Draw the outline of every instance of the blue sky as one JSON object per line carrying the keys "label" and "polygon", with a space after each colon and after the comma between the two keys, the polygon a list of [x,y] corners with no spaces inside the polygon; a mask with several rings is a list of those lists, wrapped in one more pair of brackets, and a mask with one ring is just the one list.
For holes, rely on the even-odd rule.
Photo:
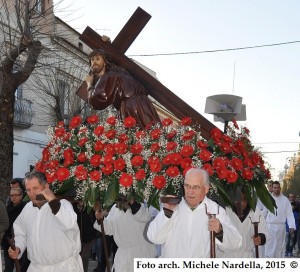
{"label": "blue sky", "polygon": [[[232,94],[243,97],[243,102],[247,108],[247,121],[239,124],[246,125],[250,130],[252,142],[261,147],[265,155],[265,160],[271,164],[273,176],[276,180],[278,172],[283,170],[288,157],[292,156],[299,149],[300,113],[300,41],[288,45],[261,47],[254,49],[209,53],[146,57],[134,56],[133,58],[155,71],[160,81],[169,89],[217,126],[223,129],[223,123],[213,121],[213,116],[204,113],[206,97],[219,94]],[[126,53],[127,56],[164,53],[195,52],[291,42],[300,40],[300,1],[294,0],[279,1],[275,0],[251,0],[246,1],[234,0],[168,0],[160,1],[140,0],[111,0],[107,1],[93,0],[63,0],[56,13],[57,16],[64,20],[80,33],[89,25],[100,34],[109,36],[113,40],[136,9],[140,7],[153,16]]]}

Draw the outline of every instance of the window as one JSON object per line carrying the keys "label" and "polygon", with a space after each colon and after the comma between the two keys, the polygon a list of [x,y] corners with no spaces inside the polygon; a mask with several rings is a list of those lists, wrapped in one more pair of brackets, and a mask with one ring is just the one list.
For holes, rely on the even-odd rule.
{"label": "window", "polygon": [[58,90],[60,109],[62,115],[66,115],[69,114],[70,106],[70,84],[62,80],[59,80],[58,85]]}
{"label": "window", "polygon": [[16,90],[15,93],[15,98],[18,99],[22,99],[23,97],[23,86],[21,85],[19,85]]}

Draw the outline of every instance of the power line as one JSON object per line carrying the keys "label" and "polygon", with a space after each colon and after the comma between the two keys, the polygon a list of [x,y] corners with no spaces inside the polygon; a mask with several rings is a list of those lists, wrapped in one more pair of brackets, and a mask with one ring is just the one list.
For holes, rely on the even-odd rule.
{"label": "power line", "polygon": [[291,151],[265,151],[267,152],[261,151],[261,152],[265,154],[270,153],[289,153],[294,152],[294,153],[299,151],[297,150],[293,150]]}
{"label": "power line", "polygon": [[267,142],[263,143],[252,143],[256,145],[261,144],[297,144],[300,142]]}
{"label": "power line", "polygon": [[259,48],[268,47],[285,45],[289,44],[300,43],[300,41],[291,41],[289,42],[285,42],[269,44],[261,45],[250,46],[234,48],[220,49],[215,50],[195,51],[185,52],[165,53],[145,54],[127,55],[130,57],[138,57],[159,56],[164,56],[181,55],[196,54],[211,53],[229,51],[233,51],[242,50]]}

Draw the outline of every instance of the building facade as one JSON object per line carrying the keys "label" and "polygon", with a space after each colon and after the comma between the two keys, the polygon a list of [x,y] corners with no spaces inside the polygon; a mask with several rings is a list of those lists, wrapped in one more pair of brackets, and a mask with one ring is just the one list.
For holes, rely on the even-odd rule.
{"label": "building facade", "polygon": [[[15,95],[14,130],[13,173],[13,177],[22,177],[33,168],[36,162],[41,156],[43,148],[47,145],[48,140],[47,131],[48,127],[55,125],[58,121],[63,120],[67,123],[72,117],[79,114],[85,117],[93,111],[82,101],[75,94],[82,82],[89,69],[89,65],[87,56],[91,49],[84,44],[79,38],[80,34],[66,23],[55,15],[53,10],[53,0],[32,0],[24,1],[16,0],[23,4],[28,2],[31,13],[34,13],[34,17],[31,21],[38,36],[36,36],[41,42],[43,46],[42,52],[39,58],[38,64],[28,80],[17,88]],[[5,8],[10,11],[7,14],[7,21],[0,21],[2,28],[11,30],[15,33],[16,41],[19,36],[17,25],[17,14],[14,9],[14,1],[6,0],[0,0],[0,7],[3,13]],[[169,117],[176,121],[176,118],[161,105],[152,99],[154,105],[159,114],[162,118]],[[111,107],[106,110],[97,112],[103,118],[114,111]],[[0,35],[0,43],[9,46],[6,35]],[[144,69],[154,77],[155,73],[143,65],[137,63]],[[22,66],[22,55],[18,60]],[[14,40],[10,38],[10,43],[14,44]],[[26,15],[20,19],[26,20]]]}

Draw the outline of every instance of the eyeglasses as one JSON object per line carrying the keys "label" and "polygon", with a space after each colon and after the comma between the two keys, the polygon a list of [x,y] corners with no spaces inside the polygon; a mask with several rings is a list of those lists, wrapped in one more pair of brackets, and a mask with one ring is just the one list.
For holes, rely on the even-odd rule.
{"label": "eyeglasses", "polygon": [[188,184],[184,184],[184,189],[187,190],[192,190],[196,192],[199,192],[203,187],[204,189],[205,185],[203,186],[196,185],[192,186]]}
{"label": "eyeglasses", "polygon": [[12,194],[14,195],[10,195],[10,197],[14,197],[21,196],[21,194]]}

